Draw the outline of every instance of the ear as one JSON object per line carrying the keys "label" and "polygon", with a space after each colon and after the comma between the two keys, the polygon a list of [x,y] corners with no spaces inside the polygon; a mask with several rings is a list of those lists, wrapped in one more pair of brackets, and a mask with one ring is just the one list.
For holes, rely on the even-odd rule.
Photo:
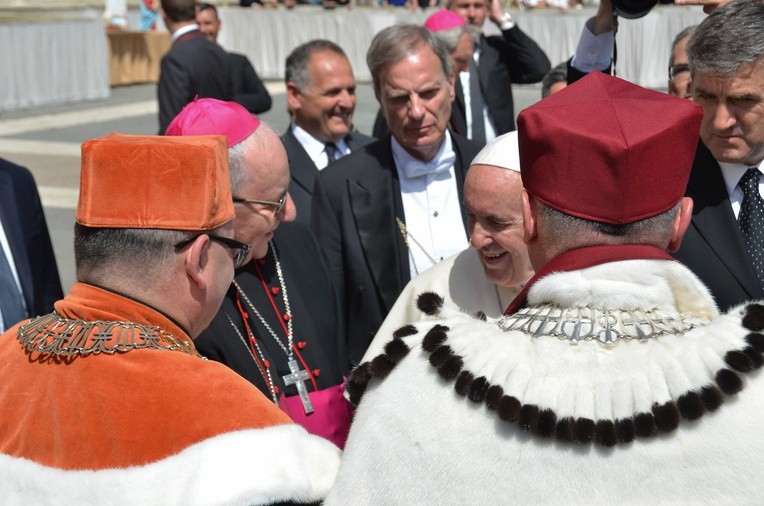
{"label": "ear", "polygon": [[455,69],[452,69],[452,70],[449,76],[450,96],[451,101],[452,103],[455,99],[455,82],[457,73]]}
{"label": "ear", "polygon": [[538,235],[536,213],[529,194],[524,189],[521,194],[522,202],[523,230],[523,242],[527,245],[535,241]]}
{"label": "ear", "polygon": [[681,207],[674,221],[671,238],[667,248],[669,252],[676,252],[681,245],[682,240],[691,222],[692,217],[693,203],[692,199],[689,197],[683,197],[681,201]]}
{"label": "ear", "polygon": [[293,112],[301,108],[301,104],[298,98],[300,94],[299,90],[295,83],[291,82],[286,82],[286,90],[287,102],[289,110]]}
{"label": "ear", "polygon": [[204,290],[207,288],[207,280],[204,275],[204,271],[208,263],[208,252],[210,241],[207,235],[202,234],[187,248],[184,261],[185,271],[188,277],[196,284],[199,289]]}

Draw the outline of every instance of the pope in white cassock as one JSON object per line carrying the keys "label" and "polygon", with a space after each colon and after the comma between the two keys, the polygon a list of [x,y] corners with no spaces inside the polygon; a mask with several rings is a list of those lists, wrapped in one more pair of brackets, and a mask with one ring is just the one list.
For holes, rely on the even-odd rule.
{"label": "pope in white cassock", "polygon": [[702,110],[691,102],[648,90],[602,73],[594,73],[522,112],[517,120],[523,184],[523,237],[536,273],[498,321],[485,321],[460,312],[436,294],[423,294],[417,304],[433,318],[395,330],[382,354],[356,368],[347,386],[352,400],[359,404],[337,480],[325,504],[470,504],[692,503],[763,504],[764,494],[760,470],[764,448],[764,381],[759,370],[764,361],[764,303],[753,301],[720,314],[710,294],[694,274],[667,254],[679,246],[691,219],[692,199],[683,197],[697,143]]}
{"label": "pope in white cassock", "polygon": [[517,133],[513,131],[502,135],[487,144],[472,161],[464,182],[464,199],[470,247],[438,263],[410,281],[401,293],[368,348],[361,362],[370,361],[382,352],[392,333],[403,325],[426,317],[415,303],[421,293],[429,291],[437,293],[464,312],[471,313],[481,312],[488,318],[498,318],[534,273],[523,240],[521,198],[522,188]]}

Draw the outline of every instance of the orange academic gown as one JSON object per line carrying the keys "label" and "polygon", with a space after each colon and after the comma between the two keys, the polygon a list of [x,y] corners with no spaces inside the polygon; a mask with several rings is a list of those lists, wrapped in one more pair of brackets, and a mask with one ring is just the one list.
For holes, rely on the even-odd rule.
{"label": "orange academic gown", "polygon": [[[70,356],[27,349],[18,336],[26,321],[0,335],[0,484],[0,496],[22,502],[91,502],[207,504],[236,502],[315,501],[322,499],[333,482],[340,454],[331,443],[310,435],[292,422],[253,386],[223,365],[197,357],[189,336],[166,316],[138,302],[99,288],[78,282],[68,296],[54,305],[59,317],[87,321],[126,321],[160,327],[192,352],[158,349],[133,349],[129,351]],[[87,347],[98,334],[94,331],[88,336]],[[45,337],[49,345],[56,338]]]}

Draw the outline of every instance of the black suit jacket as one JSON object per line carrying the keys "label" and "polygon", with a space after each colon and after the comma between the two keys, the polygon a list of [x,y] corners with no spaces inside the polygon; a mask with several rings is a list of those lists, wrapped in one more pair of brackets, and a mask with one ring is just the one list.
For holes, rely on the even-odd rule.
{"label": "black suit jacket", "polygon": [[[326,257],[329,268],[343,306],[351,362],[356,365],[403,288],[410,279],[408,250],[395,221],[396,216],[405,221],[398,176],[394,163],[390,137],[388,136],[337,161],[319,174],[314,192],[312,222],[315,235]],[[481,148],[480,144],[452,134],[453,145],[456,155],[455,170],[460,202],[463,196],[464,176],[472,160]],[[463,225],[466,229],[466,217],[462,208]]]}
{"label": "black suit jacket", "polygon": [[253,66],[246,56],[242,54],[232,53],[228,53],[229,63],[231,68],[232,96],[232,100],[241,105],[254,114],[260,114],[270,110],[272,103],[271,97],[264,85],[257,74]]}
{"label": "black suit jacket", "polygon": [[680,249],[674,256],[693,271],[711,291],[721,310],[725,310],[730,307],[752,299],[764,299],[764,291],[761,287],[743,241],[738,224],[731,207],[719,164],[701,141],[693,164],[686,195],[692,197],[694,202],[692,222],[684,238]]}
{"label": "black suit jacket", "polygon": [[31,317],[50,313],[53,309],[53,303],[63,297],[59,276],[47,225],[33,176],[28,170],[0,158],[0,219],[11,250],[28,312]]}
{"label": "black suit jacket", "polygon": [[[320,172],[292,131],[291,125],[281,137],[289,160],[290,174],[289,192],[297,210],[297,221],[310,225],[311,221],[311,208],[316,177]],[[356,132],[352,132],[344,139],[351,151],[353,152],[374,141],[374,138]]]}
{"label": "black suit jacket", "polygon": [[[525,84],[540,82],[551,67],[547,56],[534,40],[526,35],[518,26],[502,31],[502,36],[481,36],[480,43],[481,52],[478,67],[482,94],[497,135],[516,130],[511,87],[512,83]],[[460,85],[456,90],[455,108],[464,116],[464,96]]]}
{"label": "black suit jacket", "polygon": [[227,53],[221,47],[207,39],[201,32],[195,30],[180,37],[162,59],[157,92],[159,111],[160,134],[164,134],[167,127],[184,106],[193,101],[196,95],[200,98],[213,98],[230,101],[232,97],[231,72]]}

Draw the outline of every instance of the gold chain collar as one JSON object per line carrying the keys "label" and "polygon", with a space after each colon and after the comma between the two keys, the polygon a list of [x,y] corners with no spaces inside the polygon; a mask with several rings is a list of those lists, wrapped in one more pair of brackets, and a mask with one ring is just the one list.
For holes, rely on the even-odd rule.
{"label": "gold chain collar", "polygon": [[159,327],[134,322],[120,321],[92,321],[65,319],[55,312],[32,319],[18,329],[17,338],[29,352],[48,353],[66,357],[96,355],[101,353],[108,354],[122,353],[137,349],[155,349],[181,352],[204,359],[196,350],[191,342],[178,338]]}

